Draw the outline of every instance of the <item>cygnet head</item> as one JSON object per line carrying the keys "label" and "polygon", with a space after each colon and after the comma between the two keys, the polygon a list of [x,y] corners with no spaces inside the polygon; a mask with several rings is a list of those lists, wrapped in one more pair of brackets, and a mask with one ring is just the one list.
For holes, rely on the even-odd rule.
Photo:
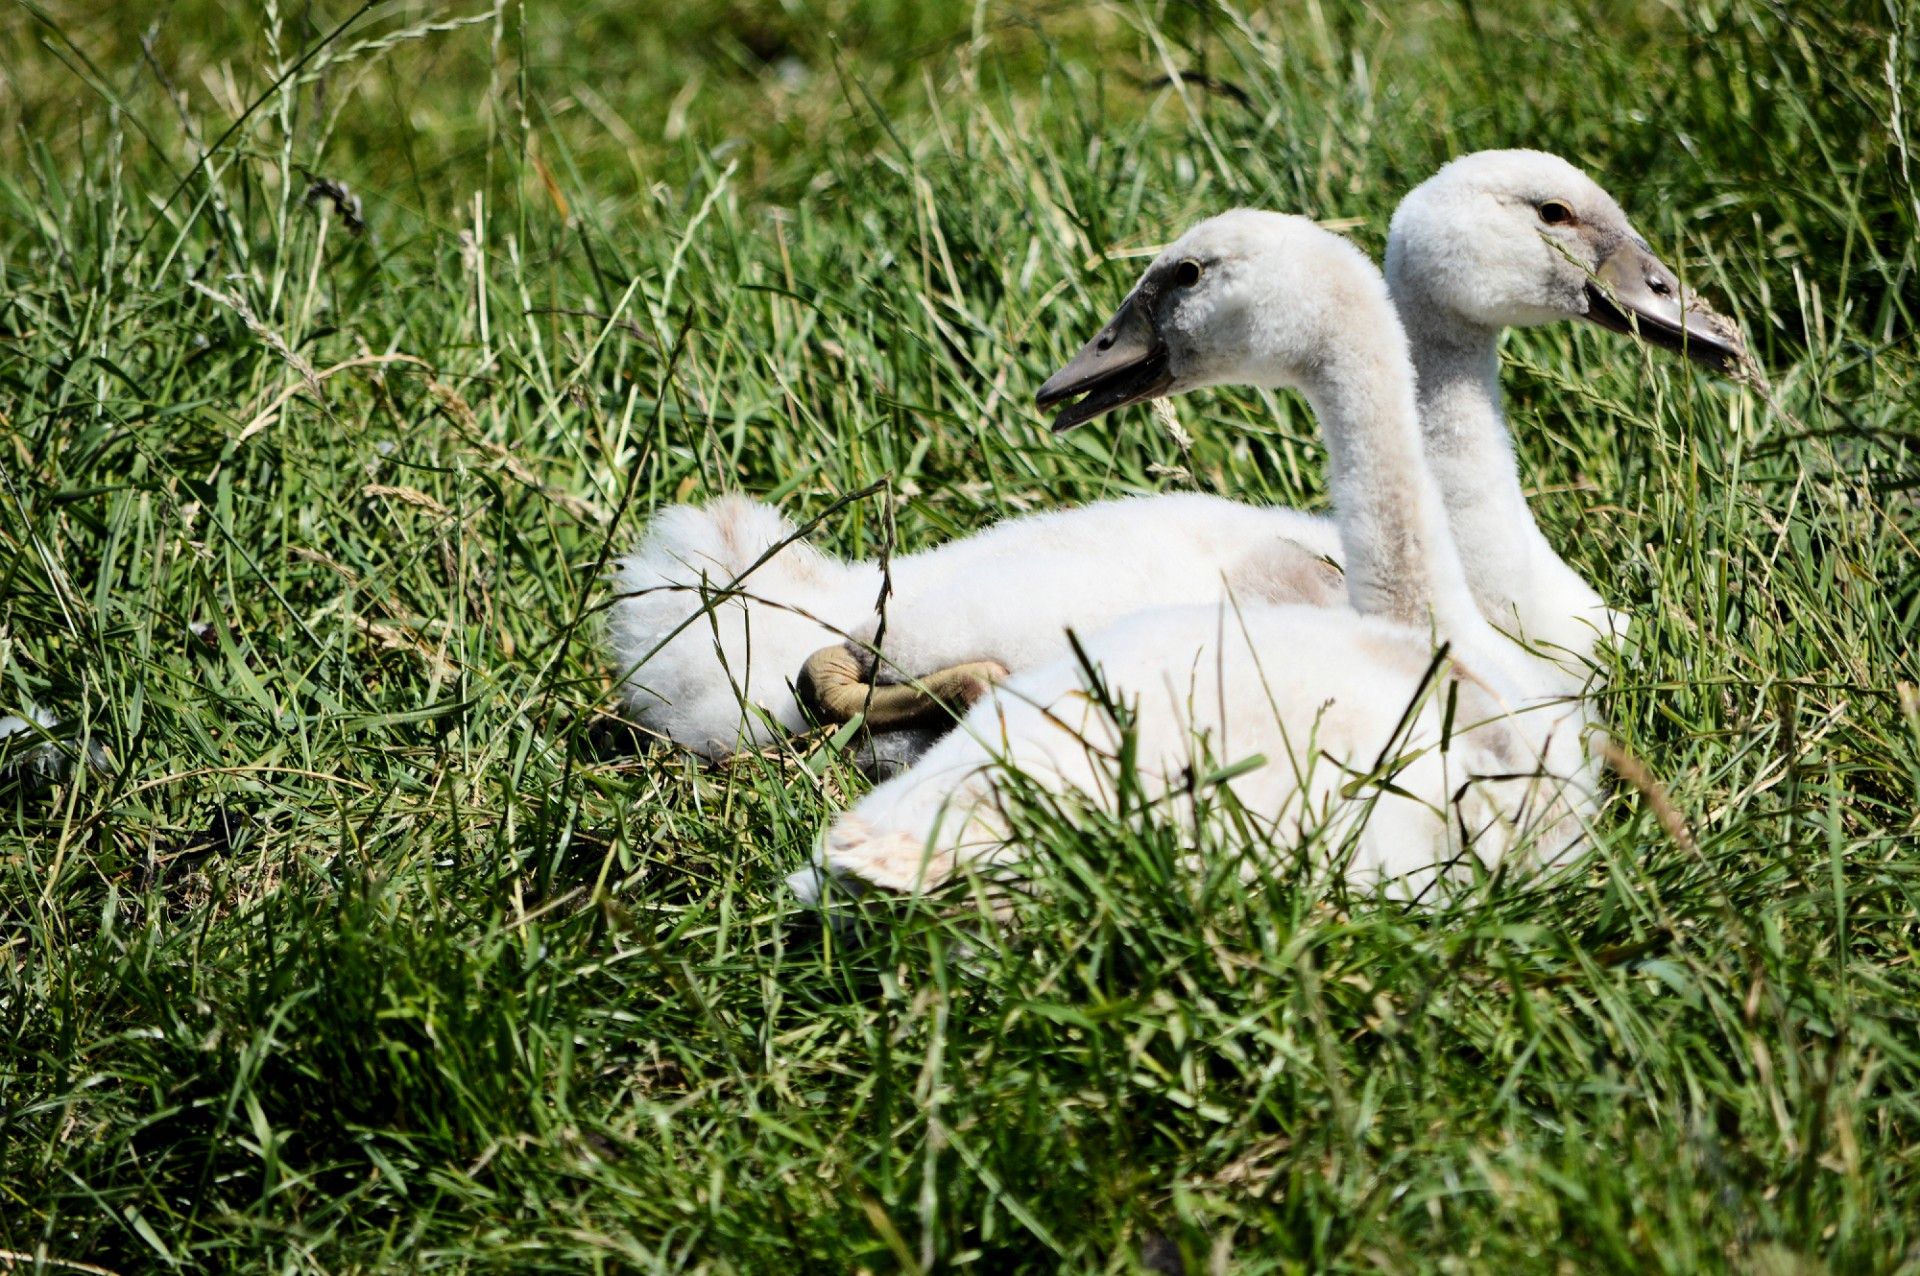
{"label": "cygnet head", "polygon": [[1683,295],[1676,274],[1655,256],[1615,201],[1584,173],[1558,156],[1527,150],[1478,152],[1452,161],[1403,199],[1392,219],[1386,257],[1386,278],[1404,313],[1417,312],[1439,326],[1464,323],[1485,329],[1542,324],[1580,317],[1676,351],[1717,370],[1728,370],[1746,360],[1737,329],[1694,298]]}
{"label": "cygnet head", "polygon": [[1041,409],[1064,403],[1053,428],[1063,431],[1128,405],[1212,385],[1297,386],[1312,392],[1328,374],[1328,362],[1354,341],[1356,329],[1388,344],[1389,355],[1404,358],[1405,343],[1380,274],[1356,246],[1300,217],[1241,208],[1201,222],[1158,256],[1103,330],[1036,393]]}

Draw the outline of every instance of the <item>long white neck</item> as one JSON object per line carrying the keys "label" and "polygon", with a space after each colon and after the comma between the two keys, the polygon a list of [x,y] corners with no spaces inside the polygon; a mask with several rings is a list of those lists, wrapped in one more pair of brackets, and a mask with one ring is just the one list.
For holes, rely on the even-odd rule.
{"label": "long white neck", "polygon": [[1355,609],[1421,628],[1431,626],[1439,638],[1480,649],[1492,638],[1468,586],[1441,494],[1426,466],[1406,342],[1396,324],[1355,324],[1302,388],[1313,405],[1328,447],[1330,487],[1341,533],[1349,594]]}
{"label": "long white neck", "polygon": [[1527,640],[1536,667],[1527,677],[1571,694],[1582,690],[1591,680],[1597,642],[1605,635],[1621,632],[1624,621],[1609,610],[1590,584],[1561,559],[1538,529],[1522,490],[1512,441],[1504,416],[1498,378],[1498,330],[1477,324],[1426,300],[1416,281],[1393,269],[1389,274],[1395,305],[1406,328],[1417,379],[1417,395],[1426,466],[1438,487],[1467,583],[1482,616],[1498,629]]}
{"label": "long white neck", "polygon": [[1418,384],[1418,405],[1427,467],[1437,483],[1470,588],[1482,614],[1498,626],[1514,629],[1533,581],[1549,563],[1559,564],[1539,533],[1521,487],[1513,445],[1502,411],[1499,383],[1498,330],[1477,325],[1423,304],[1418,292],[1403,287],[1394,292],[1396,306],[1407,329]]}

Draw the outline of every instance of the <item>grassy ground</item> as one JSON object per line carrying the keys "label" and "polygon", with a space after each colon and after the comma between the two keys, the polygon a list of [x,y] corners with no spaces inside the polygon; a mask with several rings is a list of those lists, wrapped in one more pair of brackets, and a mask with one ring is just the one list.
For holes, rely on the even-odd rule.
{"label": "grassy ground", "polygon": [[[0,776],[0,1250],[23,1270],[1082,1271],[1692,1272],[1920,1272],[1920,855],[1920,553],[1913,9],[1706,1],[1405,7],[755,0],[718,5],[163,7],[22,3],[0,19],[0,712],[52,711],[61,748],[109,765]],[[1610,185],[1664,254],[1744,322],[1775,386],[1770,400],[1584,330],[1512,337],[1506,384],[1546,533],[1639,627],[1605,700],[1618,735],[1665,779],[1699,846],[1677,846],[1629,789],[1579,870],[1421,914],[1300,882],[1195,881],[1172,866],[1192,838],[1226,853],[1233,825],[1032,815],[1047,890],[1004,933],[925,907],[862,939],[823,939],[792,919],[778,885],[860,779],[811,741],[718,771],[632,748],[595,649],[604,569],[659,503],[739,490],[779,499],[844,553],[923,546],[1011,511],[1165,487],[1182,456],[1143,414],[1054,440],[1029,406],[1037,382],[1106,316],[1149,247],[1204,213],[1245,202],[1332,218],[1377,252],[1395,199],[1453,153],[1521,143],[1566,153]],[[1320,451],[1297,401],[1226,391],[1185,402],[1195,485],[1259,500],[1320,504]],[[365,229],[307,190],[321,178],[350,186]]]}

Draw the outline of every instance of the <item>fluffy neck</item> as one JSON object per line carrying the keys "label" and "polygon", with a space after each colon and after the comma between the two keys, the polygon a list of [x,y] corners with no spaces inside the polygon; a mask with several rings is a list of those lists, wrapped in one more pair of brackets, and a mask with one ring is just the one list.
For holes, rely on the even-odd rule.
{"label": "fluffy neck", "polygon": [[1349,594],[1355,610],[1434,630],[1442,639],[1479,646],[1487,631],[1467,584],[1439,490],[1426,466],[1406,343],[1396,323],[1355,323],[1302,387],[1313,406],[1328,448],[1330,486],[1341,533]]}
{"label": "fluffy neck", "polygon": [[1552,555],[1537,529],[1521,487],[1512,441],[1504,419],[1498,377],[1498,330],[1475,324],[1424,302],[1417,291],[1401,286],[1393,296],[1408,334],[1416,376],[1426,464],[1438,487],[1468,585],[1482,614],[1496,624],[1513,629],[1532,580],[1547,566],[1539,558]]}

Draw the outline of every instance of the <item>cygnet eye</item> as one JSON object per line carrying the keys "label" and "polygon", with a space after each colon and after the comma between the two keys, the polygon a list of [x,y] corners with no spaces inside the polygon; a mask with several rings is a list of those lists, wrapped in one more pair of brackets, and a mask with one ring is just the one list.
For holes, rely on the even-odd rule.
{"label": "cygnet eye", "polygon": [[1568,204],[1560,200],[1554,199],[1544,201],[1538,205],[1537,212],[1541,221],[1549,225],[1557,225],[1575,221],[1574,212]]}
{"label": "cygnet eye", "polygon": [[1191,287],[1199,282],[1203,273],[1203,268],[1200,263],[1192,259],[1184,259],[1178,263],[1174,273],[1174,285],[1183,288]]}

